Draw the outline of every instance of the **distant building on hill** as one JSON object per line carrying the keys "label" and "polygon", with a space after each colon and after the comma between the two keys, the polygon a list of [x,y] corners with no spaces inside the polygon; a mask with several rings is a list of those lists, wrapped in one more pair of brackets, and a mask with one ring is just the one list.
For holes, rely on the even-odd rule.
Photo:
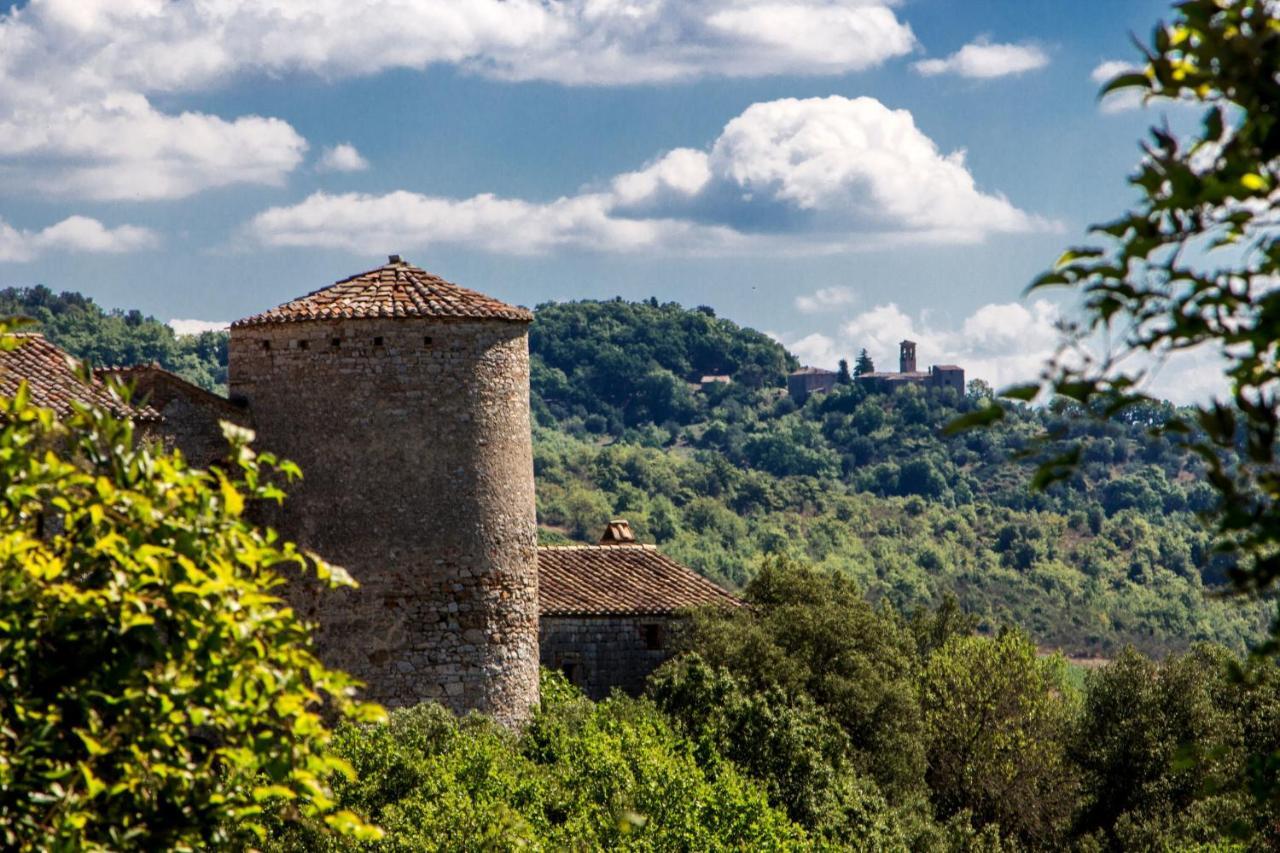
{"label": "distant building on hill", "polygon": [[964,368],[953,364],[931,365],[927,371],[918,371],[916,360],[916,341],[904,340],[900,343],[899,372],[876,372],[859,375],[856,380],[872,390],[881,391],[891,391],[908,384],[920,385],[933,388],[948,388],[963,394],[965,386]]}
{"label": "distant building on hill", "polygon": [[[892,391],[909,384],[933,388],[944,388],[963,393],[965,388],[965,376],[963,367],[952,364],[931,365],[927,371],[918,371],[916,357],[916,342],[904,339],[900,344],[899,372],[871,372],[854,377],[855,381],[874,391]],[[816,393],[831,393],[838,383],[838,373],[827,369],[806,366],[790,374],[788,378],[788,391],[797,404],[803,404],[809,395]]]}
{"label": "distant building on hill", "polygon": [[830,393],[836,387],[838,374],[834,371],[821,368],[805,366],[790,374],[788,378],[788,390],[791,397],[798,404],[802,404],[810,394],[819,393]]}

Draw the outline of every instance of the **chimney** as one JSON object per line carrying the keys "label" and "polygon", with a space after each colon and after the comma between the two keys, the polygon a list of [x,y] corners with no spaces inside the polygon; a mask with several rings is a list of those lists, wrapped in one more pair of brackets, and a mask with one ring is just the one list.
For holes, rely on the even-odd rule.
{"label": "chimney", "polygon": [[627,520],[623,519],[610,520],[597,544],[607,546],[636,544],[636,540]]}
{"label": "chimney", "polygon": [[401,255],[396,254],[390,254],[388,260],[390,264],[397,264],[402,263]]}

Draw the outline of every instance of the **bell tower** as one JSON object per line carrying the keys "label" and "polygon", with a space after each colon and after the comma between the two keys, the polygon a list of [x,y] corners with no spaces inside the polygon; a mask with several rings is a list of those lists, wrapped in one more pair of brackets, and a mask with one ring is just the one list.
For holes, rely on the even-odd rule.
{"label": "bell tower", "polygon": [[900,372],[905,373],[913,373],[917,371],[916,362],[916,342],[908,340],[904,340],[900,342]]}

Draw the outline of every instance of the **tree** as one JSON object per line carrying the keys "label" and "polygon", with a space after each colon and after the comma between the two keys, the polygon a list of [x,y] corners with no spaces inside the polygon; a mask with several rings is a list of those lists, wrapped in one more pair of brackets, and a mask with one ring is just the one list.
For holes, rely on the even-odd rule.
{"label": "tree", "polygon": [[12,399],[0,399],[0,844],[10,849],[184,849],[242,846],[271,814],[376,838],[377,831],[331,801],[327,779],[348,767],[325,751],[330,736],[320,708],[340,719],[380,719],[381,709],[354,703],[352,679],[322,666],[313,651],[307,628],[277,595],[285,572],[313,574],[330,585],[351,583],[340,570],[249,524],[244,515],[248,501],[279,501],[284,493],[270,482],[273,471],[296,477],[297,468],[249,449],[249,432],[227,426],[230,448],[225,470],[192,470],[179,454],[159,451],[137,440],[130,423],[79,405],[64,421],[31,405],[25,384]]}
{"label": "tree", "polygon": [[1076,782],[1063,745],[1071,716],[1060,669],[1055,660],[1038,660],[1034,643],[1020,633],[1009,631],[999,637],[955,636],[929,657],[921,684],[929,770],[927,776],[939,817],[946,818],[967,812],[978,826],[994,825],[1029,846],[1051,846],[1064,837],[1075,801]]}
{"label": "tree", "polygon": [[850,745],[846,732],[807,697],[788,698],[777,686],[762,691],[750,689],[743,679],[722,668],[712,668],[695,652],[668,663],[650,678],[647,691],[661,710],[679,722],[705,753],[720,753],[765,785],[771,801],[785,807],[791,819],[817,835],[835,842],[856,836],[867,849],[899,849],[908,846],[894,816],[873,781],[859,777],[852,767]]}
{"label": "tree", "polygon": [[875,372],[875,367],[873,361],[864,347],[860,352],[855,364],[854,375],[859,376],[870,374]]}
{"label": "tree", "polygon": [[[1189,407],[1188,413],[1152,426],[1160,433],[1180,438],[1207,464],[1207,480],[1223,498],[1211,515],[1223,549],[1241,558],[1233,578],[1241,589],[1266,590],[1280,575],[1280,448],[1280,363],[1275,346],[1280,337],[1280,243],[1275,230],[1275,194],[1280,173],[1280,11],[1270,0],[1186,0],[1177,4],[1173,24],[1156,26],[1140,67],[1113,79],[1102,91],[1136,90],[1145,99],[1179,100],[1206,107],[1200,130],[1183,141],[1166,127],[1153,128],[1143,161],[1130,183],[1138,191],[1139,203],[1119,219],[1092,228],[1108,244],[1069,249],[1032,287],[1071,285],[1084,296],[1084,319],[1074,331],[1074,356],[1057,358],[1048,373],[1052,390],[1105,417],[1151,401],[1141,387],[1151,368],[1173,354],[1203,348],[1222,356],[1229,399]],[[1041,483],[1070,475],[1078,447],[1041,468]],[[1088,338],[1109,331],[1121,342],[1114,352],[1080,355]],[[1038,389],[1028,386],[1010,392],[1027,400]],[[994,406],[978,414],[999,417]]]}
{"label": "tree", "polygon": [[849,365],[847,359],[841,358],[838,363],[837,384],[846,385],[852,384],[852,377],[850,373]]}
{"label": "tree", "polygon": [[916,642],[904,622],[887,608],[873,608],[849,578],[821,572],[780,558],[768,560],[744,590],[749,607],[698,613],[685,636],[678,638],[682,649],[696,650],[709,665],[726,669],[754,691],[780,690],[787,697],[804,697],[843,728],[849,737],[854,768],[877,782],[887,797],[894,801],[920,788],[923,772],[919,710],[913,678]]}
{"label": "tree", "polygon": [[[1158,665],[1128,649],[1107,667],[1090,674],[1081,725],[1073,740],[1072,755],[1083,771],[1085,802],[1079,825],[1083,832],[1101,832],[1123,848],[1158,846],[1160,835],[1168,832],[1191,842],[1193,833],[1207,831],[1206,841],[1227,833],[1236,815],[1220,806],[1230,804],[1231,785],[1239,786],[1243,735],[1235,711],[1246,695],[1231,684],[1226,665],[1233,659],[1223,648],[1203,645]],[[1227,819],[1214,826],[1191,826],[1216,812],[1227,811]],[[1219,798],[1219,809],[1204,808],[1210,798]]]}

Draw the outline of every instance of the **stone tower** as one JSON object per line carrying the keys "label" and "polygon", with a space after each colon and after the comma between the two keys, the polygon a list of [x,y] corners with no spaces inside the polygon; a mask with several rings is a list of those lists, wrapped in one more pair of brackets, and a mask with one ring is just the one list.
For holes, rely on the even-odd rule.
{"label": "stone tower", "polygon": [[389,263],[231,325],[228,378],[232,397],[248,403],[261,448],[297,462],[305,476],[267,520],[301,545],[346,568],[361,586],[358,590],[329,591],[298,583],[289,595],[304,616],[319,623],[318,642],[324,659],[366,682],[368,697],[393,707],[434,699],[457,711],[477,710],[514,724],[525,719],[538,698],[538,613],[535,510],[529,405],[528,312],[450,283],[391,256]]}
{"label": "stone tower", "polygon": [[904,340],[900,342],[900,373],[913,373],[917,371],[916,362],[916,343],[909,340]]}

